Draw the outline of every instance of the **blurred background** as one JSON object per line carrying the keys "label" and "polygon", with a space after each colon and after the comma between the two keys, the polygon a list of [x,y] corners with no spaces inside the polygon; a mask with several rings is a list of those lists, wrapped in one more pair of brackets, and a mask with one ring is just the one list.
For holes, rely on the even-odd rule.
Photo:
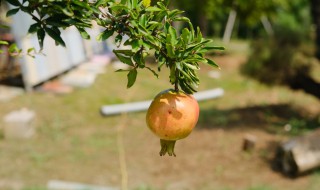
{"label": "blurred background", "polygon": [[[207,55],[220,65],[220,70],[203,65],[198,73],[201,80],[199,91],[217,88],[223,88],[224,95],[218,98],[199,102],[201,111],[198,124],[190,136],[176,143],[176,157],[159,157],[160,144],[159,139],[152,134],[145,124],[145,112],[129,113],[104,117],[100,112],[101,106],[148,100],[153,98],[158,92],[171,87],[168,77],[170,73],[164,69],[157,80],[149,71],[140,71],[135,85],[131,89],[126,88],[127,78],[126,74],[113,72],[118,69],[126,69],[125,65],[121,64],[112,53],[114,45],[111,41],[98,43],[94,39],[101,29],[95,26],[90,32],[92,41],[84,41],[73,27],[63,32],[63,36],[68,48],[57,47],[48,37],[45,42],[44,55],[26,56],[14,58],[2,52],[0,61],[0,189],[45,190],[62,185],[64,189],[89,189],[176,190],[227,190],[231,189],[248,190],[274,190],[283,189],[302,190],[315,190],[320,188],[320,137],[319,133],[320,121],[320,0],[271,0],[267,1],[247,0],[204,0],[200,2],[191,0],[171,1],[170,7],[184,10],[195,26],[199,26],[206,37],[213,39],[214,45],[223,45],[227,50]],[[9,19],[4,16],[9,7],[1,6],[1,22],[10,25],[11,29],[1,29],[1,38],[11,42],[16,42],[21,48],[37,47],[37,40],[35,36],[26,35],[31,19],[20,13]],[[150,58],[150,68],[158,68]],[[3,52],[9,51],[2,47]]]}

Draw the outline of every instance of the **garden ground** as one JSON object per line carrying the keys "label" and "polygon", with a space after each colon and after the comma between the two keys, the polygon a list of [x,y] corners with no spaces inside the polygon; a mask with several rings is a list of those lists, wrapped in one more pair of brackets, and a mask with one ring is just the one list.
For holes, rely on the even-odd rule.
{"label": "garden ground", "polygon": [[[207,75],[212,69],[204,65],[199,72],[201,80],[200,90],[222,87],[226,94],[221,98],[200,102],[201,115],[198,124],[191,136],[176,143],[176,150],[177,157],[159,156],[160,145],[159,140],[146,128],[144,112],[105,117],[100,116],[99,109],[102,105],[150,99],[159,92],[170,87],[168,80],[168,72],[164,69],[158,80],[149,71],[140,71],[135,86],[126,90],[126,74],[114,72],[110,65],[106,73],[98,77],[94,86],[86,89],[79,89],[70,94],[62,96],[40,93],[29,94],[19,97],[8,103],[1,103],[0,116],[4,115],[10,111],[26,107],[35,111],[37,115],[36,119],[37,135],[31,140],[19,141],[0,139],[0,189],[21,188],[25,190],[36,190],[45,189],[47,182],[52,179],[56,179],[105,186],[119,187],[127,182],[129,189],[136,190],[225,190],[230,189],[249,190],[280,190],[284,189],[299,190],[317,190],[320,185],[320,171],[296,178],[289,178],[272,170],[271,164],[277,144],[305,131],[312,127],[319,126],[320,103],[317,99],[302,92],[292,91],[283,87],[268,87],[241,75],[238,68],[246,59],[246,50],[234,52],[230,51],[225,55],[214,56],[214,60],[221,66],[221,70],[213,69],[220,72],[221,77],[216,79],[211,78]],[[248,134],[254,135],[258,138],[254,152],[248,153],[241,151],[243,138]],[[289,123],[293,129],[289,132],[284,130],[284,125]],[[237,49],[246,49],[246,44],[236,44]],[[320,73],[319,65],[313,73]]]}

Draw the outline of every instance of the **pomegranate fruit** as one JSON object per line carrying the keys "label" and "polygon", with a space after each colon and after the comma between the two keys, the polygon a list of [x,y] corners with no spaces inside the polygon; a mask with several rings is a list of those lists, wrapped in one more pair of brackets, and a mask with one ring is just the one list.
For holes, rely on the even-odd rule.
{"label": "pomegranate fruit", "polygon": [[160,155],[161,157],[167,153],[171,156],[176,156],[174,152],[174,148],[176,140],[182,139],[188,136],[192,131],[196,124],[198,120],[199,114],[199,107],[197,102],[192,95],[189,95],[181,91],[177,92],[174,90],[170,89],[161,92],[154,98],[147,112],[146,117],[146,121],[147,125],[155,135],[157,135],[160,139],[161,148]]}

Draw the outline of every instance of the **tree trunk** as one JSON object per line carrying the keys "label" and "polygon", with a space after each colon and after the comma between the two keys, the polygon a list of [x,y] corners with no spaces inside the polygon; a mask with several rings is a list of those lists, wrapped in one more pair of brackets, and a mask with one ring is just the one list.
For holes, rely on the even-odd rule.
{"label": "tree trunk", "polygon": [[312,170],[320,167],[320,129],[318,129],[313,132],[309,134],[300,137],[294,138],[280,145],[276,153],[274,167],[282,172],[287,175],[292,176],[296,176]]}
{"label": "tree trunk", "polygon": [[303,74],[298,74],[298,75],[290,80],[289,81],[289,85],[292,89],[297,90],[302,90],[309,94],[310,94],[320,99],[320,83],[314,80],[314,79],[307,75]]}
{"label": "tree trunk", "polygon": [[205,37],[207,36],[208,28],[208,21],[207,16],[203,13],[199,13],[198,18],[198,23],[203,36]]}
{"label": "tree trunk", "polygon": [[320,0],[310,0],[311,5],[311,16],[315,25],[316,29],[316,38],[315,36],[316,44],[316,56],[319,60],[320,58]]}

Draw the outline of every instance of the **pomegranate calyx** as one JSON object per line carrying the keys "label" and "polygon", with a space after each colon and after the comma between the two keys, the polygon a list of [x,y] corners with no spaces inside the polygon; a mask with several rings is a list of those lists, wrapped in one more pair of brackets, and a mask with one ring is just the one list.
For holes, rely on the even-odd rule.
{"label": "pomegranate calyx", "polygon": [[174,148],[176,141],[174,140],[168,140],[160,139],[161,149],[160,154],[159,152],[160,156],[164,156],[167,152],[169,156],[170,156],[174,155],[172,156],[176,157],[176,154],[174,152]]}

